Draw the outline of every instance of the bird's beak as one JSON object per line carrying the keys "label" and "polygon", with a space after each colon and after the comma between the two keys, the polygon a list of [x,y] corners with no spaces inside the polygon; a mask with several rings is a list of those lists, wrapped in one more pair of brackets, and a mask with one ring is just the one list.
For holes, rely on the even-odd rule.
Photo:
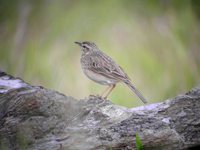
{"label": "bird's beak", "polygon": [[74,42],[74,43],[79,45],[80,46],[83,44],[80,42]]}

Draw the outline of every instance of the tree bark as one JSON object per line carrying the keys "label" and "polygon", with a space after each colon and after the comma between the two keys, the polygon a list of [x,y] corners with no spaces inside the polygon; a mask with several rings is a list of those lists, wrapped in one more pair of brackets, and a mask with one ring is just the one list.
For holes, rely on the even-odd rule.
{"label": "tree bark", "polygon": [[29,85],[19,78],[15,78],[3,72],[0,72],[0,149],[21,150],[25,149],[28,150],[104,150],[108,149],[119,150],[131,150],[136,149],[135,138],[137,132],[145,149],[154,150],[160,149],[165,150],[197,148],[200,144],[200,87],[196,87],[189,92],[183,95],[179,95],[176,97],[159,103],[151,104],[131,109],[115,105],[109,101],[97,96],[92,96],[78,101],[72,97],[66,96],[58,92],[41,87]]}

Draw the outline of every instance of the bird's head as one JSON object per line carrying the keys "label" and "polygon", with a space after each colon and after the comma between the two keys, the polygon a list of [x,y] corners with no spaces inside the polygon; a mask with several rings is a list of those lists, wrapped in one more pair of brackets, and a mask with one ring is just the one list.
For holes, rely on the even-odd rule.
{"label": "bird's head", "polygon": [[95,43],[87,41],[83,41],[85,42],[74,42],[77,44],[81,47],[83,53],[87,53],[92,51],[96,51],[99,50]]}

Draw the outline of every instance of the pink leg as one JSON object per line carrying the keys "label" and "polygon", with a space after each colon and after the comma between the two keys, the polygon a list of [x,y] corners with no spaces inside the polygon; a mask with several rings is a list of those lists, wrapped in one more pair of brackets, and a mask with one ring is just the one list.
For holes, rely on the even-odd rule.
{"label": "pink leg", "polygon": [[[107,88],[106,89],[103,94],[103,96],[106,92],[105,98],[104,96],[105,100],[111,92],[115,87],[117,85],[113,84],[115,85],[112,85]],[[108,91],[108,92],[107,93],[107,91]]]}
{"label": "pink leg", "polygon": [[104,94],[105,96],[105,92],[106,94],[107,92],[111,87],[112,86],[108,86],[103,92],[101,95],[102,98]]}

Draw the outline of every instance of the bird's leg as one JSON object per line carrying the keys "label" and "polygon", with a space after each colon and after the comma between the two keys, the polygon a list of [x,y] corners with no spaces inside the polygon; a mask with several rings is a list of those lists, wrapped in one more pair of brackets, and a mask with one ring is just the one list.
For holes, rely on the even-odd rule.
{"label": "bird's leg", "polygon": [[101,97],[105,97],[102,95],[106,95],[104,94],[107,93],[107,91],[111,88],[110,84],[103,92],[101,95]]}
{"label": "bird's leg", "polygon": [[[110,86],[109,85],[109,89],[108,87],[104,93],[106,93],[105,98],[104,96],[105,100],[111,92],[115,87],[117,85],[114,84]],[[107,93],[105,92],[108,91]]]}

